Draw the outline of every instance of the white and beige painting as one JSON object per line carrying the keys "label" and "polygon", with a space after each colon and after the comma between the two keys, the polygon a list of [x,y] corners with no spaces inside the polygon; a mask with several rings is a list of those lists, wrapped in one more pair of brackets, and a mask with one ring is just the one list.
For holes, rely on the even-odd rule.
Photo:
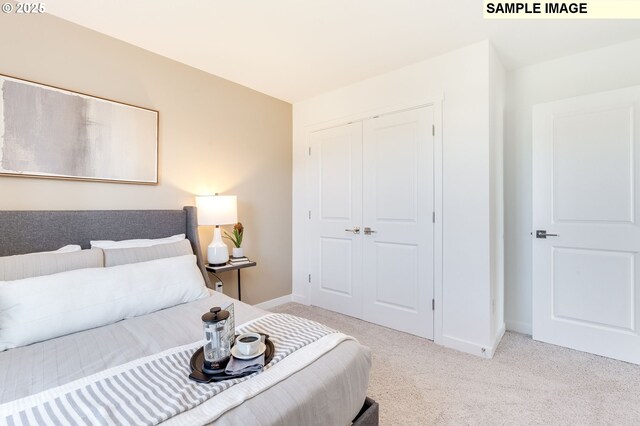
{"label": "white and beige painting", "polygon": [[140,183],[157,183],[157,112],[8,77],[0,76],[0,174],[118,181]]}

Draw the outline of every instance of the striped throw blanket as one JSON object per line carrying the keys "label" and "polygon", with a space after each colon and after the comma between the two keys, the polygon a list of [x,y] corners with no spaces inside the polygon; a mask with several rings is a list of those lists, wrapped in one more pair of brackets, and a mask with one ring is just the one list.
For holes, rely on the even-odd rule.
{"label": "striped throw blanket", "polygon": [[[230,409],[287,377],[291,372],[291,367],[286,367],[287,362],[278,363],[303,347],[306,361],[291,361],[298,370],[311,363],[347,337],[316,322],[284,314],[271,314],[237,327],[238,332],[258,332],[268,334],[274,345],[275,351],[273,360],[259,373],[237,379],[207,384],[197,383],[187,378],[190,372],[189,361],[195,350],[201,346],[203,342],[198,342],[139,359],[52,389],[15,401],[0,406],[0,424],[11,425],[74,425],[78,424],[123,425],[154,425],[184,414],[182,423],[211,422]],[[196,417],[189,418],[189,411],[215,397],[217,401]],[[240,383],[251,380],[239,392],[230,392]]]}

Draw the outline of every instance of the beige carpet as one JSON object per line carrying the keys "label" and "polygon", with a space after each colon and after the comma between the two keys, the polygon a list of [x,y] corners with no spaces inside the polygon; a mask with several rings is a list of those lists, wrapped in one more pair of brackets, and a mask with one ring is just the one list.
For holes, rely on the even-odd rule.
{"label": "beige carpet", "polygon": [[380,403],[380,419],[382,425],[470,424],[486,425],[515,424],[568,425],[640,425],[640,366],[633,365],[534,341],[530,337],[507,332],[493,359],[487,360],[441,347],[423,339],[318,308],[289,303],[273,309],[273,311],[288,313],[318,321],[357,338],[361,343],[371,348],[373,355],[373,366],[368,395]]}

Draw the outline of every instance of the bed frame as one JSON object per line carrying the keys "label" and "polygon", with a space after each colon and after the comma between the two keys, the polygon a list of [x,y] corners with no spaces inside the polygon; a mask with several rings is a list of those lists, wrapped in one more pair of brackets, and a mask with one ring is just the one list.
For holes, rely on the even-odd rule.
{"label": "bed frame", "polygon": [[[150,239],[161,238],[184,233],[191,243],[195,255],[206,284],[210,288],[210,283],[199,242],[196,208],[188,205],[181,210],[105,210],[83,211],[0,211],[0,256],[6,256],[45,251],[52,251],[69,244],[78,244],[84,249],[90,248],[90,240]],[[378,425],[379,408],[377,403],[368,397],[352,425],[361,426],[373,426]]]}

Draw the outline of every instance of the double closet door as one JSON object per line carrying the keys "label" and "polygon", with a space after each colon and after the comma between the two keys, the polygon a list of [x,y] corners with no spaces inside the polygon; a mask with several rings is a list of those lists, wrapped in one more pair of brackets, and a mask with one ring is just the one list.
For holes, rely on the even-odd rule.
{"label": "double closet door", "polygon": [[434,181],[433,106],[384,115],[312,133],[310,139],[310,171],[309,252],[311,304],[429,339],[433,338]]}

